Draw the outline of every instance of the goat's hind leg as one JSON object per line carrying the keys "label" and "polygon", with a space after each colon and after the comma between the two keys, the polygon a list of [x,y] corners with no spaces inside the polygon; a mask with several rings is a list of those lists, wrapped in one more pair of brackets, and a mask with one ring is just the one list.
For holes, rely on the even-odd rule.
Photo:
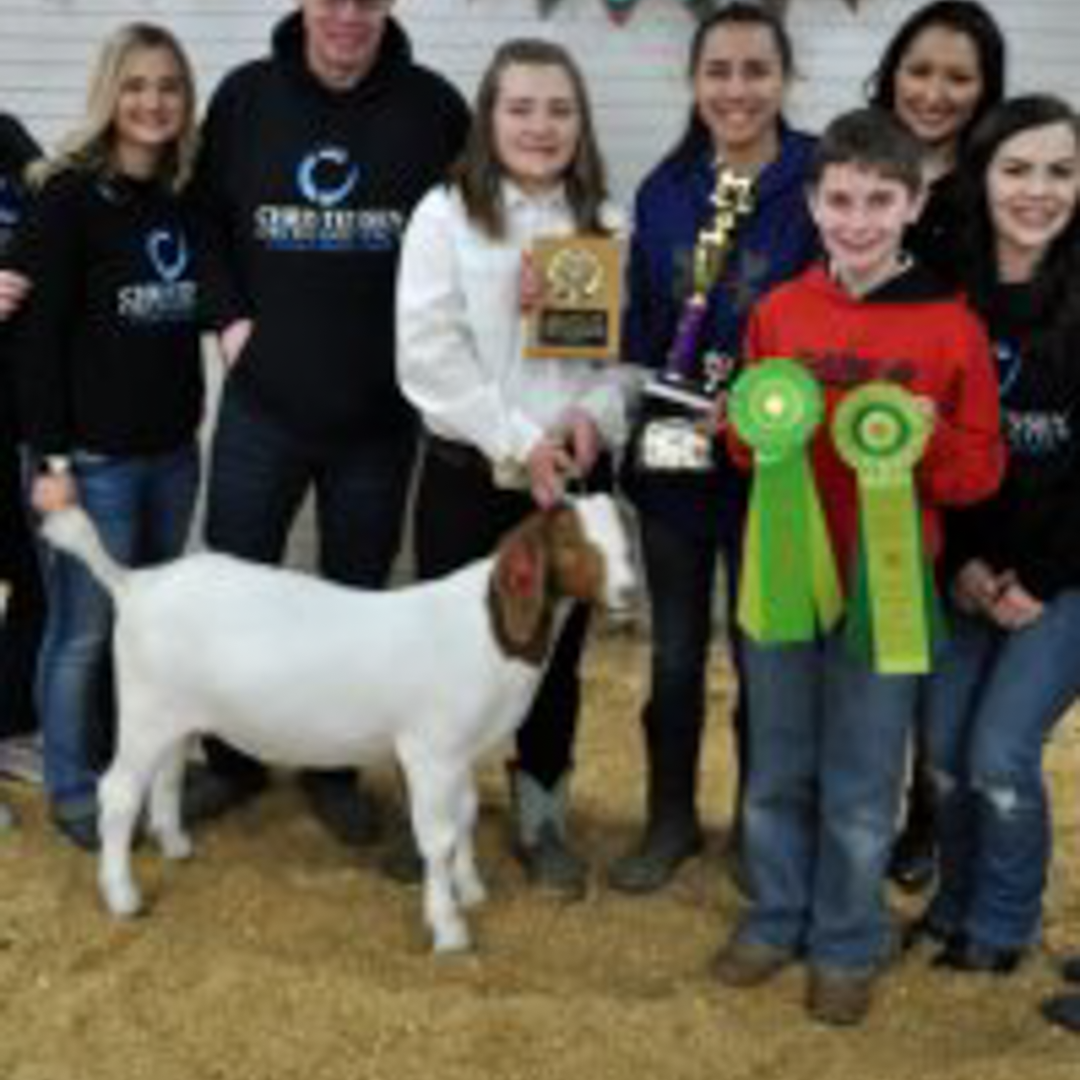
{"label": "goat's hind leg", "polygon": [[121,749],[100,782],[98,790],[101,849],[98,874],[99,886],[103,900],[112,914],[119,917],[128,917],[138,914],[142,905],[141,895],[132,873],[131,850],[139,815],[152,774],[152,763]]}
{"label": "goat's hind leg", "polygon": [[150,798],[150,829],[157,841],[164,856],[171,859],[185,859],[190,857],[193,851],[191,839],[183,827],[181,803],[187,741],[181,741],[169,751],[154,775]]}
{"label": "goat's hind leg", "polygon": [[101,853],[99,865],[99,887],[106,906],[116,916],[125,917],[137,914],[142,907],[142,898],[131,867],[131,849],[140,813],[150,786],[162,763],[169,760],[169,751],[178,739],[167,725],[157,722],[160,718],[149,696],[129,680],[125,680],[121,668],[118,688],[120,705],[117,748],[113,762],[99,784],[99,830],[101,841]]}

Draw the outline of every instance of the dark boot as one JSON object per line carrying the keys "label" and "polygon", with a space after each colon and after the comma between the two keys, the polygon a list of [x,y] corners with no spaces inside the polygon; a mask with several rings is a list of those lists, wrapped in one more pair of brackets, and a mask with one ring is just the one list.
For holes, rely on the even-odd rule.
{"label": "dark boot", "polygon": [[1042,1014],[1048,1021],[1063,1029],[1080,1035],[1080,993],[1063,993],[1047,998],[1041,1005]]}
{"label": "dark boot", "polygon": [[333,837],[346,846],[362,847],[373,843],[380,835],[380,822],[378,806],[371,794],[360,785],[360,776],[355,770],[310,770],[300,773],[300,784],[308,803],[316,818]]}
{"label": "dark boot", "polygon": [[680,866],[688,859],[700,853],[703,848],[703,837],[699,824],[694,818],[681,814],[666,815],[662,812],[651,817],[639,845],[614,862],[608,869],[608,884],[615,890],[630,894],[646,894],[660,890],[672,880]]}
{"label": "dark boot", "polygon": [[185,778],[185,789],[183,795],[186,821],[190,823],[215,819],[239,809],[252,802],[269,787],[270,775],[266,766],[223,741],[211,736],[203,739],[206,762],[206,775],[191,779]]}
{"label": "dark boot", "polygon": [[648,813],[644,834],[632,850],[614,862],[608,869],[607,882],[615,890],[631,894],[647,894],[661,889],[671,881],[680,866],[688,859],[700,853],[703,847],[703,837],[696,811],[696,790],[700,737],[700,724],[681,730],[668,730],[654,717],[652,709],[647,707],[644,718],[648,764]]}
{"label": "dark boot", "polygon": [[181,792],[181,817],[185,824],[190,825],[213,820],[240,808],[263,792],[268,785],[267,775],[253,772],[232,777],[219,773],[200,763],[191,763],[186,767]]}
{"label": "dark boot", "polygon": [[567,818],[568,784],[565,776],[550,790],[529,774],[519,769],[512,769],[510,775],[516,834],[514,852],[531,883],[570,899],[579,899],[585,895],[587,883],[587,866],[569,847],[567,841]]}
{"label": "dark boot", "polygon": [[895,842],[889,866],[889,875],[892,881],[904,891],[915,893],[925,891],[935,881],[937,866],[937,850],[934,821],[935,798],[928,763],[917,753],[911,785],[909,790],[904,824]]}

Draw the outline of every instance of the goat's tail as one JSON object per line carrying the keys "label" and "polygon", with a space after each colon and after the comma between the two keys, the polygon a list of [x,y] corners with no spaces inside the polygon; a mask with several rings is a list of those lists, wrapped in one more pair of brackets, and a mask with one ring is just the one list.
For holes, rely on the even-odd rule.
{"label": "goat's tail", "polygon": [[41,526],[41,531],[50,544],[82,560],[110,594],[115,595],[123,585],[127,572],[106,550],[102,544],[96,526],[81,506],[75,505],[47,513]]}

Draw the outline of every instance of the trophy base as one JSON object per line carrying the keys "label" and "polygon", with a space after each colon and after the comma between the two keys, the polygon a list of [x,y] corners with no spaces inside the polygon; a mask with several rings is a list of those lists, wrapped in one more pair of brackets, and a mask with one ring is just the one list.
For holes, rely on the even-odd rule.
{"label": "trophy base", "polygon": [[677,405],[693,414],[709,414],[715,409],[715,395],[709,393],[704,384],[689,378],[669,373],[664,373],[651,380],[644,389],[644,394],[648,397]]}
{"label": "trophy base", "polygon": [[653,419],[644,425],[638,444],[637,464],[639,469],[649,473],[707,473],[713,469],[712,441],[709,435],[686,416],[671,417]]}

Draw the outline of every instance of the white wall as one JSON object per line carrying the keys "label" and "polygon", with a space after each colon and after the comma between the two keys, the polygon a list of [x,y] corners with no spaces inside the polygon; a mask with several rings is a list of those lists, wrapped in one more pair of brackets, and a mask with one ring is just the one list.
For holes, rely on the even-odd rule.
{"label": "white wall", "polygon": [[[682,126],[687,97],[683,70],[692,21],[680,0],[640,0],[629,23],[614,30],[600,0],[563,0],[550,20],[540,19],[534,0],[398,0],[398,13],[411,32],[419,56],[451,77],[470,95],[495,43],[518,34],[543,34],[568,44],[584,65],[593,93],[602,138],[618,195],[627,197],[636,181],[669,144]],[[265,49],[269,23],[292,6],[291,0],[0,0],[0,107],[20,115],[46,143],[53,141],[79,112],[89,61],[97,41],[119,22],[135,18],[152,18],[172,26],[187,44],[198,68],[204,93],[209,92],[224,69]],[[863,0],[856,14],[841,0],[791,0],[791,23],[803,76],[795,89],[790,111],[794,120],[816,128],[838,110],[859,102],[862,83],[888,34],[919,0]],[[987,0],[1006,30],[1013,50],[1013,89],[1052,89],[1080,104],[1080,4],[1077,0]]]}

